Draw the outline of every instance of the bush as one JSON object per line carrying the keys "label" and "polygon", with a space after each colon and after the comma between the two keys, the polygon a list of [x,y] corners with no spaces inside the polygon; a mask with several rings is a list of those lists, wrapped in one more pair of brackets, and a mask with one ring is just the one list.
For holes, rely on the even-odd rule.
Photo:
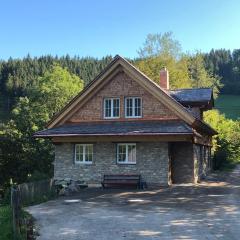
{"label": "bush", "polygon": [[235,164],[240,162],[240,121],[235,121],[225,118],[225,116],[221,114],[216,110],[205,112],[204,117],[205,121],[210,124],[213,128],[217,130],[218,133],[219,134],[213,137],[213,146],[212,150],[214,162],[214,168],[219,169],[233,167]]}
{"label": "bush", "polygon": [[11,189],[9,188],[7,188],[4,193],[3,198],[1,202],[1,204],[6,205],[10,204],[11,200]]}
{"label": "bush", "polygon": [[29,175],[27,179],[27,182],[33,182],[43,180],[49,179],[49,178],[48,174],[38,171],[34,171],[33,174]]}

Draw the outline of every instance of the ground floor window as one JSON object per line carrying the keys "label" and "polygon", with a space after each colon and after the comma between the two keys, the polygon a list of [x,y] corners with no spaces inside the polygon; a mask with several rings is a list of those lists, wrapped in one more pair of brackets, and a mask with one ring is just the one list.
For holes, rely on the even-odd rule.
{"label": "ground floor window", "polygon": [[134,143],[120,143],[118,144],[117,145],[117,163],[122,164],[136,164],[136,144]]}
{"label": "ground floor window", "polygon": [[75,163],[78,163],[91,164],[93,159],[93,144],[75,144]]}

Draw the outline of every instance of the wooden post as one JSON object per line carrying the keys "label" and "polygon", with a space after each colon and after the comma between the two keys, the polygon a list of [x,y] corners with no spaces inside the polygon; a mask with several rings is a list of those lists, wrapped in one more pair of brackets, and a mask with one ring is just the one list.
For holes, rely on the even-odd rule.
{"label": "wooden post", "polygon": [[11,200],[12,216],[12,220],[13,230],[13,234],[14,240],[16,239],[16,221],[15,206],[15,191],[13,187],[11,187]]}

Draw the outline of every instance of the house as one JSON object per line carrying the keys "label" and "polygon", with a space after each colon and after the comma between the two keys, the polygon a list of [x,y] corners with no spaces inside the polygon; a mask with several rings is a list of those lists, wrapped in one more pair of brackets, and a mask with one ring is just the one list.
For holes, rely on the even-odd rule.
{"label": "house", "polygon": [[168,185],[172,183],[186,183],[199,181],[211,168],[211,139],[217,132],[202,120],[203,111],[211,109],[214,105],[212,89],[208,88],[169,90],[169,78],[167,69],[161,69],[159,85],[154,82],[123,58],[117,55],[107,67],[48,123],[47,129],[36,133],[34,137],[51,139],[55,147],[54,178],[68,178],[85,181],[87,183],[101,183],[104,174],[139,174],[147,184],[162,185]]}

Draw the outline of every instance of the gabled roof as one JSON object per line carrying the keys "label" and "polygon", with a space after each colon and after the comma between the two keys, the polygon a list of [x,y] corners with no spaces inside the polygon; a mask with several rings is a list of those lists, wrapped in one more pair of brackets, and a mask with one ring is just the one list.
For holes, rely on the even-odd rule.
{"label": "gabled roof", "polygon": [[71,136],[97,136],[101,135],[108,136],[117,136],[115,135],[121,136],[150,135],[166,135],[177,134],[192,135],[193,133],[192,128],[182,121],[170,121],[165,120],[161,121],[143,121],[115,122],[113,121],[101,123],[80,123],[76,125],[64,125],[54,128],[41,131],[36,133],[33,137],[48,137]]}
{"label": "gabled roof", "polygon": [[88,85],[74,98],[57,114],[54,116],[48,124],[47,127],[50,128],[56,127],[62,125],[79,109],[98,91],[103,87],[118,73],[123,71],[131,77],[156,98],[173,111],[178,117],[191,126],[194,126],[195,129],[199,129],[208,133],[212,135],[217,133],[212,128],[194,116],[181,104],[177,101],[166,91],[161,88],[158,84],[154,82],[143,73],[137,69],[125,59],[117,55],[107,67]]}
{"label": "gabled roof", "polygon": [[202,106],[206,109],[208,109],[212,108],[214,104],[213,97],[213,92],[212,88],[195,88],[191,89],[184,89],[170,90],[169,93],[173,98],[179,102],[184,105],[197,106]]}

